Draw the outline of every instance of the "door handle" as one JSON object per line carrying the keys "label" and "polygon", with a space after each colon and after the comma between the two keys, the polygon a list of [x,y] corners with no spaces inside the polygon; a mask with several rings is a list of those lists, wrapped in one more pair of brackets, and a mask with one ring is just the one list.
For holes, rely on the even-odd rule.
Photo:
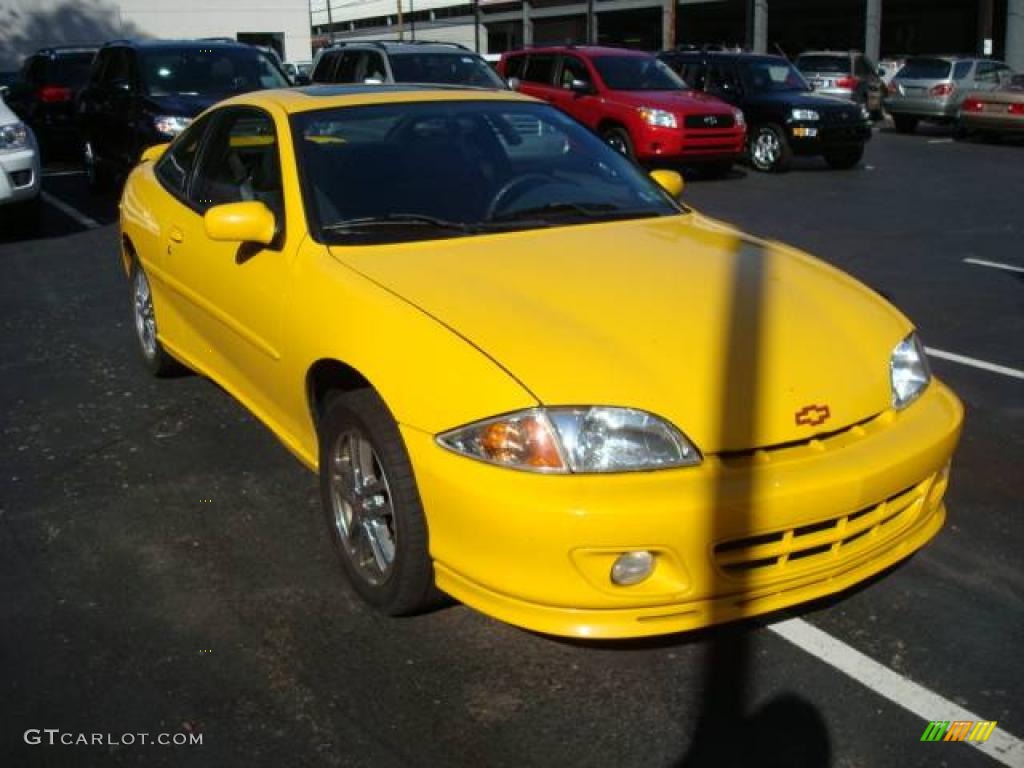
{"label": "door handle", "polygon": [[184,233],[180,229],[176,227],[172,227],[169,232],[169,236],[170,240],[176,243],[181,243],[184,239]]}

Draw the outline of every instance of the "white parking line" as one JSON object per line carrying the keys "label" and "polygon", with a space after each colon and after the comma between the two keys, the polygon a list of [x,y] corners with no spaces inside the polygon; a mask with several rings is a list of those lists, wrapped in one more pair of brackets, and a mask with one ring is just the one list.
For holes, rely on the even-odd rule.
{"label": "white parking line", "polygon": [[1024,379],[1024,371],[949,352],[929,347],[925,347],[926,353],[931,356],[949,361],[954,362],[992,372],[1019,379]]}
{"label": "white parking line", "polygon": [[93,219],[80,212],[74,208],[48,193],[44,191],[39,194],[46,203],[56,208],[66,215],[72,218],[78,223],[88,229],[95,229],[100,227],[101,225]]}
{"label": "white parking line", "polygon": [[1024,267],[1017,266],[998,262],[994,262],[986,260],[973,258],[966,258],[962,260],[966,263],[1020,273],[1024,273]]}
{"label": "white parking line", "polygon": [[939,139],[932,139],[928,140],[928,144],[942,144],[953,143],[954,140],[951,138],[943,138]]}
{"label": "white parking line", "polygon": [[[850,677],[876,693],[927,721],[985,721],[986,719],[954,703],[893,671],[802,619],[789,619],[770,625],[769,629],[792,644]],[[1024,768],[1024,742],[997,725],[988,740],[983,742],[964,741],[1008,768]],[[908,740],[919,738],[918,734],[907,734]]]}

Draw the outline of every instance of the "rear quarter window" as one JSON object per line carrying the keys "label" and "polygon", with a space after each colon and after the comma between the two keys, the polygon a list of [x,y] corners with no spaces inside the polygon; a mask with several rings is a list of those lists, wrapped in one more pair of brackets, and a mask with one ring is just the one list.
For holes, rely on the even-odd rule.
{"label": "rear quarter window", "polygon": [[556,60],[555,56],[550,54],[530,55],[524,74],[520,78],[529,82],[543,84],[552,84]]}
{"label": "rear quarter window", "polygon": [[816,72],[842,74],[847,74],[851,72],[851,61],[849,57],[843,56],[819,55],[799,56],[795,64],[801,72]]}
{"label": "rear quarter window", "polygon": [[945,59],[924,58],[910,59],[895,77],[902,79],[932,79],[937,80],[950,78],[951,63]]}
{"label": "rear quarter window", "polygon": [[504,66],[504,75],[507,79],[513,77],[522,79],[523,74],[526,62],[526,56],[521,55],[511,56],[506,58]]}

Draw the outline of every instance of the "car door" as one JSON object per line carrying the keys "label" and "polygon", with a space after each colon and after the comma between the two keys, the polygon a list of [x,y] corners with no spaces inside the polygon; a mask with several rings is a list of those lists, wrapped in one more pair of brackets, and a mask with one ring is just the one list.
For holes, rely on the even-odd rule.
{"label": "car door", "polygon": [[[205,135],[197,166],[188,185],[185,203],[176,207],[168,225],[164,273],[175,288],[182,322],[187,326],[189,352],[196,355],[212,376],[261,416],[274,420],[276,396],[272,387],[281,355],[281,313],[287,298],[288,256],[293,255],[299,235],[288,238],[277,127],[271,114],[253,107],[228,107],[218,110]],[[248,201],[260,201],[274,213],[280,234],[272,245],[214,241],[207,236],[203,216],[213,206]]]}
{"label": "car door", "polygon": [[554,81],[557,64],[557,55],[552,53],[531,53],[527,60],[525,68],[521,76],[518,90],[525,94],[551,102],[553,96],[557,95]]}
{"label": "car door", "polygon": [[[601,101],[597,94],[593,76],[586,64],[581,58],[573,55],[563,55],[556,74],[557,87],[552,89],[547,97],[553,104],[592,129],[597,129],[602,117]],[[589,90],[574,90],[573,84],[586,84]]]}

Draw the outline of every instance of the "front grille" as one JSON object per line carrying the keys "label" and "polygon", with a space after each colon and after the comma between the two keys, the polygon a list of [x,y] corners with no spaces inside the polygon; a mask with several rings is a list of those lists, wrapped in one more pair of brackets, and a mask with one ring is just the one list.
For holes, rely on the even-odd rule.
{"label": "front grille", "polygon": [[714,547],[715,564],[726,574],[734,577],[772,575],[784,575],[796,570],[834,561],[891,538],[912,521],[920,510],[928,485],[927,481],[906,489],[873,506],[844,515],[809,524],[721,542]]}
{"label": "front grille", "polygon": [[684,122],[685,127],[695,129],[720,129],[733,127],[735,120],[733,115],[719,114],[699,114],[695,115],[686,115]]}

